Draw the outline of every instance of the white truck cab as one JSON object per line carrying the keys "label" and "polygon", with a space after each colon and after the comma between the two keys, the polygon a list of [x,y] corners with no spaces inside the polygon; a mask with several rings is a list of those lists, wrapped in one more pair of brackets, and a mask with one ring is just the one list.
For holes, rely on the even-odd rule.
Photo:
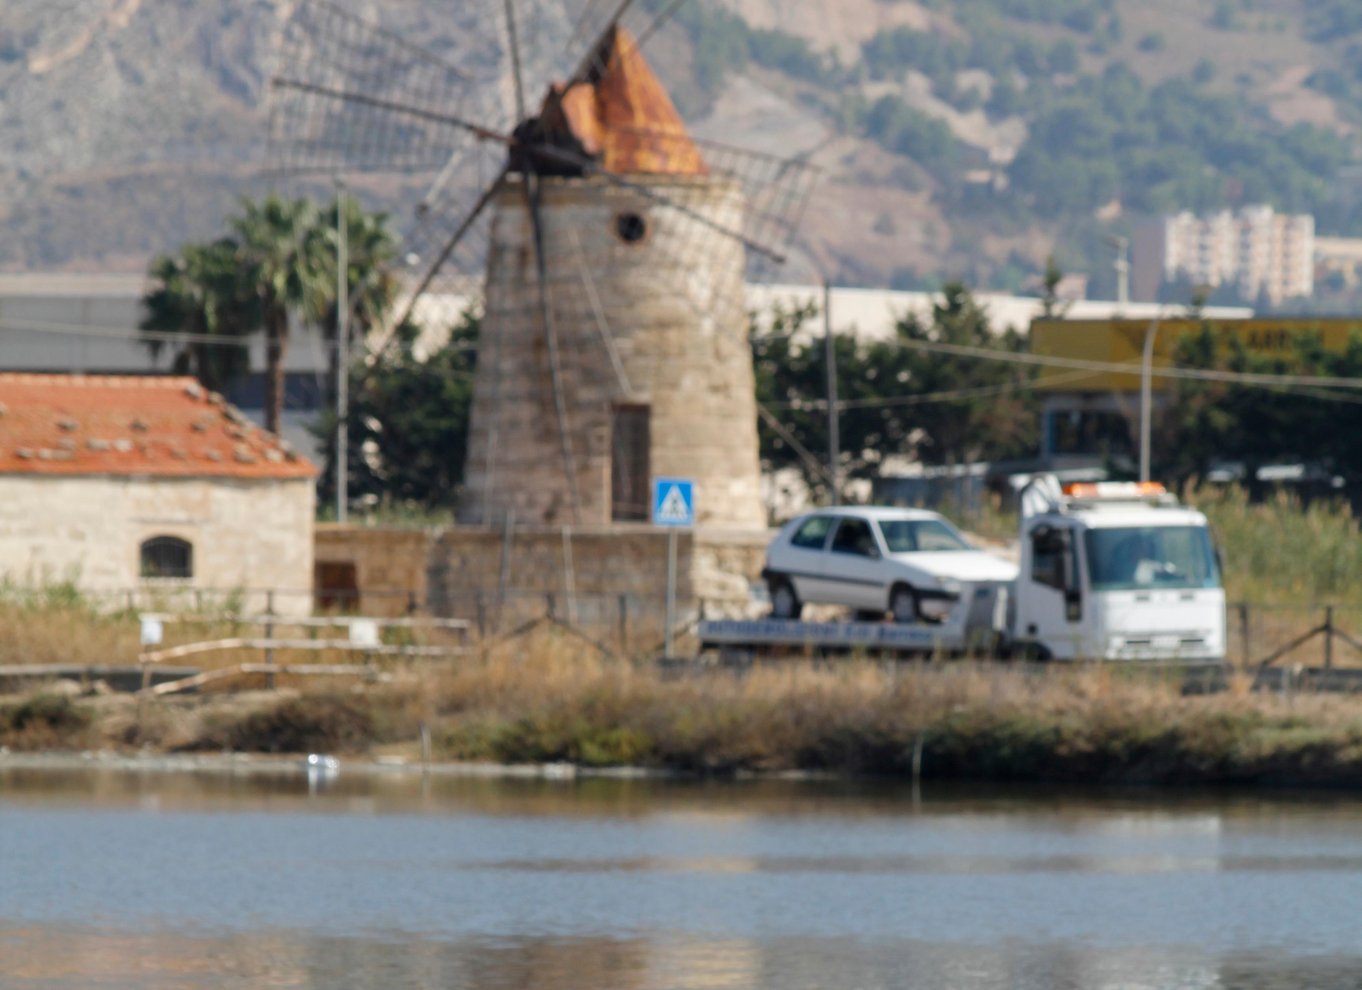
{"label": "white truck cab", "polygon": [[1075,485],[1061,490],[1053,478],[1041,477],[1023,490],[1020,529],[1020,565],[1010,621],[1013,647],[1023,653],[1056,659],[1154,660],[1223,663],[1225,652],[1225,602],[1219,563],[1204,514],[1182,506],[1158,484],[1106,483]]}

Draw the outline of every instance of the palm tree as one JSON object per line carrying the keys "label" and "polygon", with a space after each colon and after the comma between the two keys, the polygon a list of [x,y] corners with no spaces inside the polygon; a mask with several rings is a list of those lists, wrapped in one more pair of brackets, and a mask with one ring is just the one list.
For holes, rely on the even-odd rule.
{"label": "palm tree", "polygon": [[334,309],[334,266],[332,250],[318,220],[318,212],[310,202],[301,199],[285,200],[273,194],[258,203],[243,198],[240,214],[228,220],[234,234],[242,284],[251,287],[259,308],[259,323],[266,336],[265,416],[267,430],[280,432],[285,390],[284,368],[292,313],[305,321],[320,322],[329,302]]}
{"label": "palm tree", "polygon": [[[151,335],[142,339],[155,358],[167,345],[166,334],[183,334],[187,339],[177,345],[170,367],[177,374],[193,374],[205,387],[221,392],[249,373],[249,357],[242,338],[259,324],[253,300],[241,293],[236,243],[227,237],[209,243],[188,245],[177,255],[161,255],[154,259],[149,268],[150,287],[143,298],[144,315],[139,328]],[[212,342],[215,337],[223,338],[223,343]]]}

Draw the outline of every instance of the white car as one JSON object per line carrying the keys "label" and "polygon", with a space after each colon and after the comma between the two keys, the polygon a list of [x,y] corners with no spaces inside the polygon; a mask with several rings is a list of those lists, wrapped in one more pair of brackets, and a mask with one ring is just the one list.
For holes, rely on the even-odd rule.
{"label": "white car", "polygon": [[940,621],[958,601],[964,584],[1001,584],[1015,581],[1018,571],[1014,564],[973,547],[946,519],[932,511],[873,507],[836,507],[804,514],[786,524],[767,548],[766,566],[761,574],[769,587],[773,618],[798,619],[805,602],[849,606],[863,618],[882,617],[887,610],[895,622]]}

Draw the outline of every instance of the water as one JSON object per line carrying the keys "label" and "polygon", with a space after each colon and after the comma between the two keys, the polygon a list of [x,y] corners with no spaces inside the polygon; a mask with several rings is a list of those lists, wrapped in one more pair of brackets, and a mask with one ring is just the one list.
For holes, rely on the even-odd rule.
{"label": "water", "polygon": [[0,988],[410,987],[673,990],[867,988],[1357,987],[1362,976],[1362,803],[1349,798],[1045,793],[779,782],[692,783],[454,779],[342,773],[331,782],[289,777],[0,769]]}

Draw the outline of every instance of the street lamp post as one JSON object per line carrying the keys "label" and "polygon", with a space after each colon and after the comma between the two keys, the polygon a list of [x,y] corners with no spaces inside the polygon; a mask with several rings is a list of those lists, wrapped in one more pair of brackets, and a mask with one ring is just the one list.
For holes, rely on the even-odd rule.
{"label": "street lamp post", "polygon": [[1158,317],[1151,320],[1144,337],[1141,392],[1139,456],[1139,481],[1144,482],[1150,481],[1151,412],[1152,398],[1152,360],[1155,339],[1159,324]]}
{"label": "street lamp post", "polygon": [[336,412],[337,416],[336,443],[336,516],[338,524],[347,522],[348,480],[348,365],[349,361],[348,320],[348,241],[344,205],[344,183],[338,179],[336,183],[337,225],[337,322],[336,330],[337,368]]}
{"label": "street lamp post", "polygon": [[840,436],[835,346],[831,318],[831,285],[825,277],[823,281],[823,303],[825,352],[827,377],[828,426],[829,432],[828,451],[831,494],[831,505],[840,504]]}

